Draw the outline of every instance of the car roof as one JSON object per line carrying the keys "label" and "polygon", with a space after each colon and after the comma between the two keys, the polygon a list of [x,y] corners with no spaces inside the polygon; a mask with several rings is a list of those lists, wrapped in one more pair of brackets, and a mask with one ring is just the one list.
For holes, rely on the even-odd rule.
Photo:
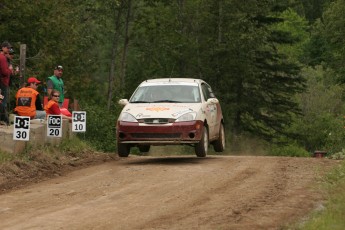
{"label": "car roof", "polygon": [[142,82],[141,84],[152,83],[170,83],[177,83],[181,84],[186,83],[195,83],[199,84],[203,82],[205,82],[204,81],[200,79],[188,78],[159,78],[155,79],[149,79]]}

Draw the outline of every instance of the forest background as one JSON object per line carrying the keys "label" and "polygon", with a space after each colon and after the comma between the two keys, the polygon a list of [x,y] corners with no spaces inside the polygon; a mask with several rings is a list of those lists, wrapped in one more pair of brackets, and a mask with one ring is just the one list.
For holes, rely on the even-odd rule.
{"label": "forest background", "polygon": [[[26,77],[33,76],[44,81],[53,73],[53,67],[59,64],[64,66],[64,80],[68,98],[79,100],[82,110],[87,111],[87,131],[83,137],[99,150],[112,152],[116,149],[115,124],[121,108],[116,102],[121,98],[128,98],[140,82],[147,79],[166,77],[186,77],[201,78],[210,84],[221,103],[225,120],[228,151],[241,151],[252,143],[254,152],[260,142],[271,154],[305,156],[316,150],[325,150],[330,154],[345,153],[344,103],[345,81],[345,18],[345,0],[157,0],[63,0],[59,1],[45,0],[0,0],[0,41],[10,41],[16,51],[14,66],[19,65],[19,48],[21,44],[27,44]],[[13,109],[14,95],[19,86],[16,78],[11,88],[11,104]],[[44,84],[39,90],[44,94]]]}

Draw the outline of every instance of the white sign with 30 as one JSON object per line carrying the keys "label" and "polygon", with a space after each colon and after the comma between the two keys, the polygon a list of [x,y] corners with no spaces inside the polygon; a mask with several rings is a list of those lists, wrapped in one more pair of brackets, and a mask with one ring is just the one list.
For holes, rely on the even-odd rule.
{"label": "white sign with 30", "polygon": [[14,125],[13,140],[16,140],[29,141],[30,127],[30,117],[26,116],[15,116],[14,119]]}

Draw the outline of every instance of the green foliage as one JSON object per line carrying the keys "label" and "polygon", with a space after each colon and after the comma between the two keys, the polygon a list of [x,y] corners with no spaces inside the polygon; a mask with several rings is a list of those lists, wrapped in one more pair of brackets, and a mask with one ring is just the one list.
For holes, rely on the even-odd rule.
{"label": "green foliage", "polygon": [[299,157],[310,157],[310,153],[304,149],[298,146],[300,145],[297,144],[290,144],[286,146],[282,146],[272,145],[269,150],[268,155],[275,156],[282,156]]}
{"label": "green foliage", "polygon": [[329,152],[333,152],[338,151],[344,146],[343,139],[345,137],[344,133],[344,129],[340,120],[335,118],[329,114],[316,114],[309,117],[309,120],[307,121],[303,119],[295,122],[294,126],[300,137],[299,142],[306,148],[310,151],[319,150],[326,150]]}
{"label": "green foliage", "polygon": [[301,0],[296,2],[301,2],[303,6],[303,13],[300,14],[305,15],[306,19],[311,23],[318,19],[322,16],[323,11],[332,0]]}
{"label": "green foliage", "polygon": [[0,151],[0,163],[7,162],[7,161],[11,161],[13,158],[13,154],[8,153],[6,152]]}
{"label": "green foliage", "polygon": [[344,141],[345,135],[344,122],[343,115],[345,111],[344,105],[342,101],[343,87],[333,83],[334,75],[332,71],[323,69],[323,68],[319,66],[315,68],[304,68],[303,73],[308,81],[308,91],[305,92],[299,95],[298,99],[303,116],[295,119],[290,131],[293,133],[297,133],[299,138],[298,140],[307,150],[312,152],[316,150],[325,150],[331,153],[339,151],[345,147]]}
{"label": "green foliage", "polygon": [[74,137],[70,139],[65,139],[58,145],[58,149],[65,153],[71,153],[75,154],[76,153],[81,154],[85,151],[91,151],[92,149],[92,148],[89,144],[77,137]]}
{"label": "green foliage", "polygon": [[329,44],[326,40],[322,35],[322,29],[321,29],[323,26],[321,20],[317,20],[312,27],[310,34],[311,34],[310,38],[309,43],[307,43],[304,49],[304,62],[306,65],[313,66],[320,65],[323,63],[327,62],[331,59],[331,55],[330,51]]}
{"label": "green foliage", "polygon": [[[0,38],[11,42],[17,54],[21,44],[27,44],[26,77],[33,75],[44,81],[51,75],[53,66],[59,64],[64,66],[64,79],[67,97],[79,99],[88,113],[88,129],[85,135],[80,135],[99,149],[110,151],[115,150],[115,121],[119,112],[117,106],[106,112],[107,90],[109,86],[110,66],[114,66],[114,89],[112,101],[120,97],[128,98],[139,83],[147,78],[168,77],[192,77],[201,78],[210,83],[221,102],[228,129],[234,137],[242,134],[268,140],[282,140],[294,143],[297,139],[299,144],[307,149],[324,148],[332,152],[336,152],[343,148],[344,137],[343,129],[339,128],[344,114],[344,87],[337,83],[344,82],[345,42],[344,35],[344,0],[308,0],[298,1],[270,0],[266,1],[248,0],[244,5],[242,0],[220,1],[207,0],[175,1],[148,1],[144,0],[132,1],[131,12],[128,31],[129,40],[127,53],[124,57],[126,34],[125,25],[126,15],[129,5],[127,0],[68,0],[64,1],[38,0],[34,2],[29,0],[2,0],[0,4]],[[125,73],[125,87],[121,88],[121,73]],[[302,65],[312,65],[315,69],[304,68],[300,73]],[[16,55],[14,62],[17,66],[20,61]],[[308,91],[303,87],[307,78]],[[296,99],[296,93],[304,92]],[[321,70],[316,64],[325,66]],[[12,89],[12,103],[15,91]],[[122,69],[123,59],[126,68]],[[323,14],[322,20],[317,19]]]}
{"label": "green foliage", "polygon": [[310,37],[308,31],[309,31],[309,27],[308,23],[305,18],[298,15],[297,12],[290,8],[277,15],[283,19],[283,21],[273,26],[277,30],[285,33],[289,35],[289,40],[287,40],[286,44],[278,44],[277,46],[280,52],[288,56],[288,60],[296,62],[297,61],[304,62],[304,58],[305,54],[304,51],[304,47],[308,44]]}
{"label": "green foliage", "polygon": [[76,136],[69,138],[65,138],[58,144],[33,145],[28,145],[23,152],[18,154],[15,157],[28,161],[37,160],[41,158],[44,160],[46,157],[52,160],[57,159],[61,157],[63,158],[67,156],[73,157],[77,157],[81,156],[86,153],[94,153],[94,148],[89,145],[86,141],[84,141]]}
{"label": "green foliage", "polygon": [[345,20],[343,16],[345,13],[345,0],[336,0],[331,3],[329,8],[324,12],[323,16],[322,25],[320,29],[321,31],[321,35],[325,40],[328,45],[328,51],[330,58],[326,60],[328,65],[332,67],[339,75],[339,81],[345,84],[345,70],[344,66],[345,58],[345,48],[344,50],[345,39],[343,35],[345,32],[344,24]]}
{"label": "green foliage", "polygon": [[339,160],[345,160],[345,149],[343,149],[339,152],[337,152],[329,156],[330,159]]}
{"label": "green foliage", "polygon": [[225,80],[219,87],[227,98],[220,98],[226,101],[231,105],[232,111],[227,115],[226,119],[230,121],[233,128],[233,134],[237,135],[245,131],[264,139],[269,140],[282,135],[286,135],[285,128],[290,125],[293,115],[298,113],[298,105],[293,99],[295,94],[302,91],[304,86],[304,81],[303,77],[299,75],[299,67],[294,60],[290,60],[287,55],[279,53],[277,49],[278,45],[286,43],[286,37],[290,32],[279,30],[274,25],[282,21],[281,17],[276,16],[276,9],[286,8],[288,4],[276,5],[274,1],[266,4],[262,3],[261,8],[256,11],[251,8],[245,9],[237,14],[231,14],[235,12],[227,12],[231,17],[240,16],[239,20],[234,20],[229,29],[239,36],[238,40],[236,36],[231,38],[235,40],[229,47],[227,51],[232,59],[228,60],[231,72],[234,74]]}
{"label": "green foliage", "polygon": [[101,104],[93,104],[81,103],[83,110],[87,112],[87,130],[85,134],[83,133],[79,135],[80,138],[88,141],[92,146],[98,150],[101,150],[107,152],[111,152],[115,151],[116,147],[116,121],[120,110],[117,107],[109,111],[105,109],[106,107]]}

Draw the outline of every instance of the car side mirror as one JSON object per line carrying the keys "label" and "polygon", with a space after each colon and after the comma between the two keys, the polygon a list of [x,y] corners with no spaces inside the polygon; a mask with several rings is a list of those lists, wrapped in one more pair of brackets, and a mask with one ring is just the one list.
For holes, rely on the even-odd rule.
{"label": "car side mirror", "polygon": [[129,103],[128,99],[120,99],[118,102],[118,104],[125,106],[126,105]]}
{"label": "car side mirror", "polygon": [[218,99],[216,98],[210,98],[207,100],[207,104],[215,104],[219,103]]}

